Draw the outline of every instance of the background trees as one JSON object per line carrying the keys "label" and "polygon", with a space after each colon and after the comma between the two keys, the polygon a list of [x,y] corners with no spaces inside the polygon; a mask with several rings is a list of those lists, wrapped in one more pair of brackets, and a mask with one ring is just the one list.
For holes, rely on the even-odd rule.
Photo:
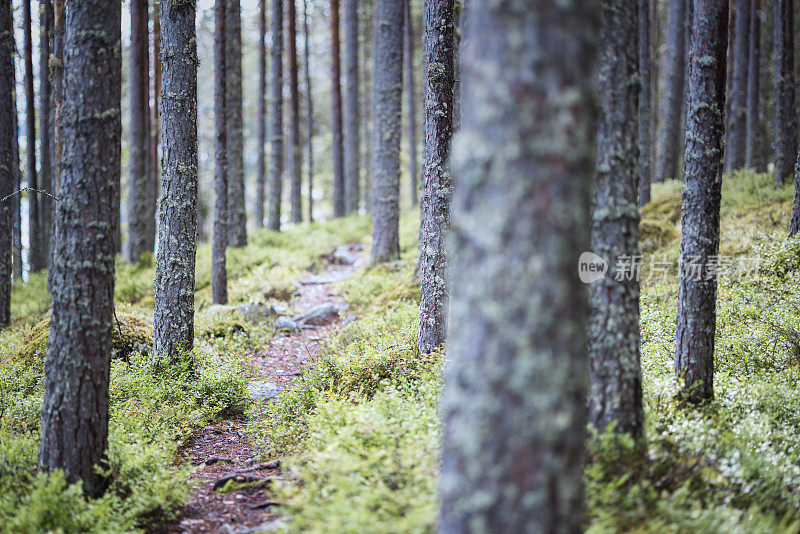
{"label": "background trees", "polygon": [[62,123],[63,145],[60,179],[61,200],[58,205],[58,232],[53,275],[53,305],[46,363],[45,394],[42,416],[39,467],[46,472],[62,468],[69,482],[81,480],[86,493],[97,497],[104,490],[105,481],[97,466],[102,465],[107,445],[109,399],[108,394],[114,285],[114,261],[119,210],[121,61],[120,48],[121,3],[101,0],[88,0],[70,4],[66,17],[64,98]]}
{"label": "background trees", "polygon": [[13,56],[14,52],[13,17],[10,2],[5,2],[0,5],[0,199],[4,199],[0,204],[0,327],[8,325],[11,319],[11,310],[10,306],[11,296],[13,216],[13,204],[5,199],[13,194],[17,179],[18,166],[14,166],[13,139],[16,134],[15,127],[13,99],[14,95],[14,65]]}
{"label": "background trees", "polygon": [[657,158],[655,174],[655,181],[659,182],[676,177],[681,150],[680,128],[681,122],[681,112],[683,104],[685,64],[685,36],[686,0],[668,0],[668,15],[665,33],[665,60],[662,79],[662,96],[659,116],[660,120],[657,139]]}
{"label": "background trees", "polygon": [[283,8],[281,0],[272,0],[272,81],[270,97],[271,106],[269,135],[271,142],[271,147],[269,175],[268,214],[267,228],[271,230],[280,230],[281,224],[280,218],[281,214],[283,175],[283,100],[282,96],[283,84],[283,66],[282,62],[283,44]]}
{"label": "background trees", "polygon": [[228,244],[232,247],[239,248],[247,245],[244,179],[244,152],[242,105],[242,53],[240,0],[226,0],[226,79],[227,89],[226,115],[227,127],[226,142],[228,189]]}
{"label": "background trees", "polygon": [[288,61],[290,96],[289,109],[290,107],[288,154],[287,158],[290,171],[291,195],[291,215],[293,223],[298,223],[303,221],[301,196],[302,182],[302,155],[300,139],[300,104],[297,49],[296,14],[295,0],[288,0],[287,5],[287,31],[288,48],[287,53]]}
{"label": "background trees", "polygon": [[346,211],[343,142],[342,99],[341,95],[340,52],[339,0],[330,0],[331,55],[331,103],[332,139],[333,193],[333,212],[335,217],[343,216]]}
{"label": "background trees", "polygon": [[792,173],[793,159],[797,151],[796,130],[796,115],[794,61],[794,28],[793,3],[789,0],[775,0],[774,5],[774,100],[775,104],[774,125],[775,130],[774,155],[776,185],[781,186]]}
{"label": "background trees", "polygon": [[359,22],[358,0],[345,0],[345,76],[344,125],[345,129],[344,142],[345,202],[345,211],[350,214],[358,211],[360,196],[360,168],[361,164],[360,153],[360,114],[359,103],[360,99],[359,60]]}
{"label": "background trees", "polygon": [[[212,297],[215,304],[227,304],[227,278],[226,257],[228,225],[227,208],[227,158],[226,147],[227,143],[226,96],[226,62],[227,56],[225,48],[226,24],[225,0],[215,0],[215,32],[214,36],[215,86],[214,102],[215,122],[215,169],[214,182],[215,196],[212,253]],[[259,142],[263,141],[263,117],[259,117]],[[259,162],[263,167],[263,147],[259,147]],[[263,98],[260,98],[260,106],[263,106]],[[259,46],[263,49],[263,39]]]}

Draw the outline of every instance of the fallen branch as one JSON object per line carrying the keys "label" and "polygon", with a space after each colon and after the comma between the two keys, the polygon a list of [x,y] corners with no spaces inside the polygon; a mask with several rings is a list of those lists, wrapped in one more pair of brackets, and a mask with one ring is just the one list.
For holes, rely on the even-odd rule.
{"label": "fallen branch", "polygon": [[216,481],[212,487],[212,491],[215,491],[225,486],[229,482],[234,482],[242,484],[247,483],[257,483],[255,487],[259,488],[264,486],[272,481],[274,477],[264,477],[239,473],[232,473],[227,475],[226,475]]}

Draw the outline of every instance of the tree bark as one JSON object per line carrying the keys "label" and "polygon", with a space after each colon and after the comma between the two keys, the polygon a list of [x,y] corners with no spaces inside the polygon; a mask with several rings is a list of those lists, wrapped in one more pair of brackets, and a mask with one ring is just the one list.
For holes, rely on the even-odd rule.
{"label": "tree bark", "polygon": [[268,207],[268,229],[279,232],[281,225],[281,208],[283,177],[283,160],[284,156],[283,137],[283,14],[282,0],[272,0],[272,73],[270,127],[271,150],[270,159]]}
{"label": "tree bark", "polygon": [[227,132],[226,109],[226,21],[225,0],[215,0],[214,64],[215,76],[214,98],[215,128],[215,197],[212,250],[212,296],[214,304],[227,304],[227,271],[226,267],[227,229],[227,189],[227,171],[226,136]]}
{"label": "tree bark", "polygon": [[774,144],[775,178],[776,186],[783,185],[792,172],[792,159],[797,151],[796,133],[795,100],[793,18],[793,3],[789,0],[774,0],[774,46],[775,138]]}
{"label": "tree bark", "polygon": [[226,137],[228,200],[227,212],[228,216],[228,246],[235,248],[245,247],[247,242],[245,192],[244,179],[244,153],[242,103],[242,51],[241,28],[241,9],[240,0],[226,0],[226,33],[227,37],[226,50],[226,76],[227,90],[226,117],[228,130]]}
{"label": "tree bark", "polygon": [[264,228],[264,215],[266,172],[265,154],[266,136],[266,46],[266,0],[260,0],[258,25],[259,31],[258,58],[258,80],[256,120],[257,124],[257,159],[256,180],[257,184],[255,214],[257,228]]}
{"label": "tree bark", "polygon": [[421,294],[418,351],[425,354],[445,344],[447,327],[447,309],[448,303],[446,238],[450,223],[450,204],[452,192],[452,178],[449,167],[453,126],[455,20],[453,0],[429,0],[424,7],[424,31],[426,37],[424,51],[424,102],[423,195],[421,209],[421,221],[419,255],[419,273]]}
{"label": "tree bark", "polygon": [[[52,115],[51,102],[52,94],[49,63],[51,53],[50,44],[53,33],[53,8],[51,0],[40,0],[40,20],[39,71],[40,75],[39,96],[40,100],[39,117],[40,147],[40,188],[47,193],[53,194],[52,137]],[[46,267],[50,268],[51,248],[51,229],[53,214],[53,202],[49,195],[45,194],[40,197],[40,230],[41,234],[36,238],[40,240],[40,249]]]}
{"label": "tree bark", "polygon": [[62,121],[63,143],[60,200],[57,210],[59,234],[54,266],[53,305],[45,366],[45,393],[42,415],[39,468],[44,471],[63,469],[69,482],[82,481],[84,490],[91,496],[98,496],[105,490],[105,479],[95,468],[105,462],[108,429],[109,379],[114,290],[115,229],[118,224],[121,140],[121,52],[120,47],[121,3],[102,0],[85,0],[71,3],[66,13],[64,96]]}
{"label": "tree bark", "polygon": [[[12,56],[11,84],[12,90],[12,119],[13,137],[11,141],[12,158],[13,190],[18,192],[21,188],[22,175],[20,167],[19,138],[19,128],[17,104],[16,79],[14,52]],[[23,280],[22,237],[21,194],[17,194],[7,202],[12,202],[13,210],[13,250],[12,254],[13,274],[15,280]],[[13,31],[11,36],[13,49],[17,50]],[[12,12],[12,26],[13,24],[13,10]]]}
{"label": "tree bark", "polygon": [[195,27],[195,2],[165,2],[161,3],[162,71],[161,105],[162,109],[162,187],[159,214],[158,248],[154,286],[155,299],[154,322],[154,354],[159,358],[176,359],[181,351],[191,351],[193,346],[194,301],[198,187],[197,146],[197,57]]}
{"label": "tree bark", "polygon": [[763,171],[763,160],[761,154],[761,144],[759,140],[760,130],[759,103],[760,81],[760,31],[759,0],[744,0],[750,2],[748,58],[746,113],[746,134],[745,167],[759,171]]}
{"label": "tree bark", "polygon": [[314,171],[313,154],[313,137],[314,131],[312,87],[310,75],[310,53],[308,17],[308,9],[307,0],[303,0],[303,23],[305,40],[304,45],[306,88],[306,142],[308,173],[307,181],[308,211],[308,218],[309,222],[313,222],[313,175]]}
{"label": "tree bark", "polygon": [[579,532],[583,529],[582,488],[586,413],[586,289],[578,278],[578,254],[589,246],[589,192],[592,179],[594,123],[592,100],[596,17],[593,3],[518,0],[501,2],[473,2],[462,61],[463,99],[461,129],[453,149],[455,174],[451,252],[452,321],[442,406],[444,428],[439,532]]}
{"label": "tree bark", "polygon": [[410,187],[410,199],[412,207],[416,207],[418,203],[418,189],[419,191],[417,164],[417,130],[415,85],[414,80],[414,48],[416,36],[413,27],[413,21],[411,15],[411,0],[404,0],[404,54],[405,88],[407,97],[408,113],[407,135],[409,159]]}
{"label": "tree bark", "polygon": [[372,160],[372,104],[371,100],[372,88],[372,74],[371,70],[372,58],[373,12],[373,2],[362,3],[362,38],[361,57],[362,63],[361,72],[363,76],[361,87],[360,99],[362,107],[361,113],[366,132],[363,136],[363,154],[362,158],[364,171],[363,203],[367,212],[371,214],[372,208],[371,192]]}
{"label": "tree bark", "polygon": [[685,66],[685,24],[686,0],[669,0],[666,36],[666,55],[664,69],[660,117],[661,122],[659,126],[657,140],[657,157],[655,181],[659,182],[676,177],[681,150],[680,138],[681,120],[680,112],[683,106],[683,98]]}
{"label": "tree bark", "polygon": [[11,316],[10,306],[11,300],[12,254],[12,240],[14,220],[12,196],[18,176],[18,165],[15,167],[13,146],[14,142],[15,128],[13,99],[15,94],[14,56],[15,52],[14,40],[13,15],[11,2],[1,2],[0,7],[0,199],[5,199],[0,204],[0,328],[10,324]]}
{"label": "tree bark", "polygon": [[127,251],[127,258],[130,263],[138,263],[143,253],[153,253],[155,241],[155,207],[152,201],[154,196],[150,153],[151,143],[149,96],[149,33],[148,26],[149,16],[147,0],[131,0],[131,33],[129,89],[130,99],[130,151],[129,160],[130,186],[128,210],[129,236]]}
{"label": "tree bark", "polygon": [[728,126],[728,143],[725,149],[726,167],[728,171],[734,171],[742,168],[745,164],[747,132],[747,98],[748,76],[748,50],[751,40],[749,35],[750,25],[750,0],[739,0],[737,4],[735,21],[736,27],[735,31],[736,39],[734,43],[733,56],[731,93],[731,108]]}
{"label": "tree bark", "polygon": [[31,20],[31,0],[23,0],[22,8],[23,12],[24,80],[26,99],[26,175],[27,186],[34,191],[28,191],[29,246],[28,257],[28,262],[31,272],[37,272],[45,267],[45,260],[41,245],[41,237],[40,224],[41,220],[38,195],[35,191],[39,189],[36,162],[36,116],[34,99]]}
{"label": "tree bark", "polygon": [[653,87],[651,71],[651,41],[650,0],[638,0],[639,17],[638,22],[638,61],[641,84],[638,99],[639,174],[638,185],[638,201],[640,207],[650,202],[651,192],[653,153],[652,117],[653,113],[651,105],[651,88]]}
{"label": "tree bark", "polygon": [[159,101],[161,85],[161,59],[160,55],[161,49],[160,10],[160,0],[152,3],[153,30],[153,70],[152,91],[153,101],[151,127],[152,133],[151,149],[152,181],[152,189],[153,194],[152,205],[154,212],[157,210],[160,188],[160,159],[159,155],[160,137],[160,108]]}
{"label": "tree bark", "polygon": [[681,254],[682,270],[679,283],[676,342],[675,370],[682,387],[682,398],[691,403],[700,403],[713,398],[713,362],[716,319],[715,313],[717,282],[711,264],[718,255],[725,95],[727,30],[727,0],[695,0],[693,23],[693,60],[691,69],[682,214]]}
{"label": "tree bark", "polygon": [[291,215],[293,223],[299,223],[303,221],[302,208],[302,151],[300,137],[300,102],[298,72],[297,45],[296,18],[296,0],[288,0],[287,7],[288,51],[288,60],[290,95],[289,140],[287,155],[287,165],[290,171],[291,195]]}
{"label": "tree bark", "polygon": [[620,268],[618,260],[639,257],[639,211],[637,203],[638,157],[639,134],[637,130],[638,114],[637,104],[641,85],[637,80],[640,45],[636,36],[646,32],[646,27],[638,31],[639,5],[626,0],[603,0],[600,5],[599,75],[598,82],[600,113],[597,125],[597,145],[596,168],[592,207],[592,251],[606,260],[611,268],[608,275],[590,285],[589,371],[590,375],[589,423],[600,432],[611,430],[639,438],[643,431],[642,387],[639,347],[639,279],[635,274]]}
{"label": "tree bark", "polygon": [[403,2],[394,0],[377,0],[375,7],[373,58],[373,130],[372,185],[373,241],[371,254],[374,264],[399,258],[399,176],[401,125],[402,71],[403,41]]}
{"label": "tree bark", "polygon": [[346,50],[345,63],[346,90],[344,104],[345,127],[344,144],[345,192],[345,212],[350,213],[358,212],[360,197],[360,131],[359,54],[359,47],[358,0],[345,0],[345,46]]}
{"label": "tree bark", "polygon": [[[59,194],[60,178],[62,163],[61,113],[64,97],[63,78],[64,74],[65,12],[64,0],[54,0],[53,5],[52,30],[53,46],[49,68],[50,75],[52,82],[52,115],[53,121],[52,130],[52,145],[53,167],[51,189],[56,198]],[[51,216],[49,229],[50,233],[50,242],[48,258],[48,290],[52,295],[56,242],[58,235],[57,217],[55,217],[55,206],[50,209]]]}
{"label": "tree bark", "polygon": [[334,217],[340,217],[345,215],[346,211],[344,166],[343,151],[343,130],[340,61],[340,35],[339,12],[339,0],[330,0],[330,9],[331,51],[332,56],[331,63],[331,88],[332,102],[331,106],[332,126],[332,135],[333,197]]}

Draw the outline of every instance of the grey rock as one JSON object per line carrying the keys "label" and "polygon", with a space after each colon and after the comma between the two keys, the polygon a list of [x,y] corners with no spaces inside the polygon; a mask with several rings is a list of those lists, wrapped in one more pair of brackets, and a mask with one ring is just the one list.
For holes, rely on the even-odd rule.
{"label": "grey rock", "polygon": [[351,265],[355,263],[355,259],[346,246],[342,246],[335,249],[333,256],[334,259],[337,263],[345,265]]}
{"label": "grey rock", "polygon": [[279,396],[281,392],[279,388],[273,383],[262,381],[253,381],[248,384],[247,389],[251,401],[255,402],[271,400]]}
{"label": "grey rock", "polygon": [[270,306],[271,311],[276,315],[288,315],[289,311],[288,305],[281,303],[275,303]]}
{"label": "grey rock", "polygon": [[310,308],[303,313],[293,317],[293,321],[310,325],[314,325],[318,326],[330,323],[338,317],[338,310],[336,306],[329,303],[325,303]]}
{"label": "grey rock", "polygon": [[281,316],[275,321],[274,328],[279,331],[288,330],[294,332],[299,332],[300,330],[297,324],[293,319],[286,316]]}
{"label": "grey rock", "polygon": [[277,315],[273,308],[264,304],[252,303],[250,304],[243,304],[238,306],[237,309],[247,321],[255,323],[259,322],[273,315]]}

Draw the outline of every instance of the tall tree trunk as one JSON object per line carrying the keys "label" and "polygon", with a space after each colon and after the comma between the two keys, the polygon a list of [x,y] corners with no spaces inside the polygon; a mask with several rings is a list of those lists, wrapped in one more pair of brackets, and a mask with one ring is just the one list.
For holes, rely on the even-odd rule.
{"label": "tall tree trunk", "polygon": [[372,62],[372,51],[373,17],[374,11],[372,2],[362,2],[360,7],[364,10],[361,14],[363,30],[360,32],[363,40],[360,54],[362,61],[361,72],[363,76],[361,87],[360,98],[365,134],[363,138],[363,158],[364,176],[363,199],[365,210],[370,214],[372,210],[371,190],[372,160],[372,114],[372,104],[371,100],[372,88],[372,70],[370,66]]}
{"label": "tall tree trunk", "polygon": [[27,186],[34,191],[28,191],[29,246],[28,257],[29,268],[33,273],[45,268],[45,258],[41,247],[40,214],[38,193],[36,192],[39,188],[36,164],[36,120],[34,96],[32,50],[31,15],[31,0],[23,0],[23,4],[24,72],[24,82],[26,98],[26,176]]}
{"label": "tall tree trunk", "polygon": [[775,117],[775,160],[775,181],[777,186],[783,185],[792,172],[793,157],[797,150],[796,136],[794,60],[793,17],[793,3],[789,0],[774,0],[774,65]]}
{"label": "tall tree trunk", "polygon": [[[11,87],[13,88],[12,97],[12,119],[13,137],[11,141],[12,159],[13,168],[12,171],[13,179],[12,186],[14,191],[20,191],[21,187],[22,175],[20,167],[18,111],[17,108],[16,77],[14,61],[14,55],[12,55]],[[22,237],[21,194],[15,194],[13,200],[9,199],[13,206],[13,248],[12,259],[14,280],[23,280]],[[14,36],[12,31],[12,47],[16,47]]]}
{"label": "tall tree trunk", "polygon": [[287,0],[288,60],[290,95],[289,140],[287,158],[287,165],[290,171],[291,195],[291,215],[293,224],[302,222],[302,151],[300,137],[300,102],[298,72],[297,45],[296,18],[296,0]]}
{"label": "tall tree trunk", "polygon": [[657,140],[657,156],[655,181],[660,182],[677,177],[678,162],[681,152],[680,128],[681,122],[680,112],[682,108],[684,99],[683,95],[685,68],[685,24],[686,0],[669,0],[666,36],[666,55],[664,69],[660,118]]}
{"label": "tall tree trunk", "polygon": [[154,287],[155,299],[154,322],[154,354],[159,358],[176,359],[181,351],[189,351],[193,348],[194,299],[198,188],[197,137],[197,57],[195,27],[195,15],[196,7],[194,2],[161,2],[162,65],[163,75],[161,92],[162,120],[162,187],[158,226],[158,246]]}
{"label": "tall tree trunk", "polygon": [[578,253],[589,247],[589,196],[593,164],[592,72],[594,65],[596,6],[592,3],[538,0],[513,2],[472,2],[462,65],[463,79],[461,133],[454,152],[453,235],[451,250],[452,323],[442,406],[444,428],[439,532],[580,532],[583,526],[582,487],[586,414],[586,289],[577,277]]}
{"label": "tall tree trunk", "polygon": [[344,104],[344,124],[345,128],[344,143],[345,193],[345,212],[350,213],[357,212],[359,208],[360,194],[360,131],[359,54],[359,47],[358,0],[345,0],[345,67],[346,89]]}
{"label": "tall tree trunk", "polygon": [[114,309],[115,258],[115,230],[118,225],[121,141],[121,54],[120,49],[121,3],[102,0],[85,0],[71,3],[66,13],[63,137],[60,201],[57,210],[59,234],[54,266],[53,305],[45,366],[45,394],[42,412],[39,469],[45,471],[63,469],[69,482],[83,481],[83,490],[96,497],[103,492],[107,482],[97,468],[105,462],[108,430],[109,381],[112,325]]}
{"label": "tall tree trunk", "polygon": [[[40,76],[39,95],[40,100],[39,117],[40,147],[40,184],[42,191],[53,194],[52,139],[52,119],[51,99],[52,95],[49,63],[51,51],[50,47],[53,25],[53,8],[51,0],[40,0],[40,19],[39,72]],[[52,197],[47,194],[42,194],[40,205],[40,235],[36,238],[40,240],[40,249],[45,266],[50,268],[51,228],[53,213],[53,206]]]}
{"label": "tall tree trunk", "polygon": [[759,0],[743,0],[750,2],[750,7],[748,57],[746,114],[746,134],[745,167],[759,171],[763,171],[759,136],[760,131],[759,110],[760,68],[760,31]]}
{"label": "tall tree trunk", "polygon": [[421,294],[418,349],[419,353],[427,353],[444,344],[446,338],[448,293],[447,282],[447,257],[445,247],[446,236],[450,225],[450,203],[452,191],[452,177],[449,169],[453,123],[455,21],[453,0],[429,0],[424,7],[424,31],[426,36],[424,51],[424,100],[426,104],[424,110],[423,193],[421,209],[421,221],[419,255],[419,273]]}
{"label": "tall tree trunk", "polygon": [[373,58],[373,123],[372,190],[373,222],[371,255],[374,264],[399,258],[399,175],[401,128],[402,70],[403,42],[403,2],[394,0],[377,0],[375,7]]}
{"label": "tall tree trunk", "polygon": [[688,402],[697,403],[713,398],[713,362],[716,319],[715,312],[717,283],[711,265],[718,255],[724,117],[728,2],[724,0],[694,0],[692,67],[690,80],[689,109],[686,142],[681,244],[682,272],[679,283],[676,342],[675,370],[683,389],[682,395]]}
{"label": "tall tree trunk", "polygon": [[742,168],[745,164],[747,132],[747,98],[748,76],[748,51],[751,40],[749,35],[750,25],[750,0],[739,0],[737,4],[735,21],[736,27],[735,31],[736,39],[734,45],[732,61],[731,110],[728,126],[728,143],[725,149],[726,165],[727,171],[734,171]]}
{"label": "tall tree trunk", "polygon": [[281,210],[283,175],[283,160],[284,156],[283,135],[283,19],[282,0],[272,0],[272,82],[270,98],[272,108],[270,115],[270,131],[271,147],[269,177],[268,208],[268,229],[279,232],[281,224]]}
{"label": "tall tree trunk", "polygon": [[407,97],[408,113],[407,135],[409,160],[410,186],[410,197],[411,205],[415,207],[418,203],[418,189],[419,191],[417,164],[417,132],[415,83],[414,76],[414,50],[416,36],[413,27],[413,21],[411,15],[411,0],[403,0],[404,6],[404,54],[405,88]]}
{"label": "tall tree trunk", "polygon": [[639,256],[639,212],[637,202],[638,146],[641,141],[637,129],[640,84],[636,83],[640,49],[637,36],[647,32],[646,26],[639,31],[638,5],[627,0],[603,0],[600,5],[599,75],[598,80],[600,114],[597,126],[597,145],[596,168],[592,207],[592,251],[605,259],[612,268],[609,274],[590,285],[589,367],[590,379],[589,422],[600,432],[606,432],[613,423],[615,432],[625,433],[638,438],[643,431],[642,386],[639,347],[639,281],[636,273],[617,268],[619,258],[634,258]]}
{"label": "tall tree trunk", "polygon": [[4,199],[0,204],[0,328],[9,325],[11,318],[10,304],[11,300],[12,255],[12,240],[14,220],[12,196],[18,176],[18,164],[15,168],[13,148],[15,131],[14,109],[13,102],[15,95],[14,53],[15,53],[12,2],[1,2],[0,7],[0,199]]}
{"label": "tall tree trunk", "polygon": [[313,176],[314,172],[313,153],[313,137],[314,133],[313,106],[312,88],[310,74],[310,39],[308,21],[308,0],[303,0],[303,7],[304,45],[306,88],[306,142],[308,173],[307,181],[308,211],[308,218],[309,222],[313,222]]}
{"label": "tall tree trunk", "polygon": [[228,200],[228,246],[236,248],[247,246],[246,214],[244,175],[242,96],[242,53],[240,0],[227,0],[226,9],[226,30],[227,38],[226,51],[227,55],[226,62],[227,101],[226,106],[227,133],[226,137]]}
{"label": "tall tree trunk", "polygon": [[652,44],[650,38],[651,32],[650,9],[650,0],[638,0],[639,19],[638,24],[638,63],[641,83],[638,100],[639,107],[638,114],[639,162],[638,197],[639,206],[643,206],[650,201],[651,191],[653,155],[652,107],[651,90],[653,86],[651,71],[652,62],[651,57]]}
{"label": "tall tree trunk", "polygon": [[[52,56],[49,62],[49,70],[52,83],[52,116],[53,120],[52,131],[52,145],[53,167],[51,189],[56,198],[59,194],[60,177],[62,165],[62,150],[61,113],[64,97],[63,76],[65,33],[65,9],[64,0],[55,0],[53,4],[52,31],[53,43]],[[55,217],[55,207],[51,207],[50,224],[50,242],[48,260],[48,290],[52,293],[57,233],[57,217]]]}
{"label": "tall tree trunk", "polygon": [[330,0],[331,56],[331,88],[332,102],[331,106],[332,126],[332,148],[331,146],[333,165],[333,197],[334,217],[341,217],[346,213],[343,147],[343,131],[340,62],[340,35],[339,12],[339,0]]}
{"label": "tall tree trunk", "polygon": [[160,160],[159,156],[160,136],[160,108],[159,101],[161,85],[161,59],[160,55],[161,43],[160,16],[160,0],[152,2],[153,32],[153,71],[152,90],[153,102],[151,126],[152,136],[151,152],[152,178],[152,189],[153,194],[152,205],[154,212],[157,208],[160,189]]}
{"label": "tall tree trunk", "polygon": [[265,158],[266,130],[266,6],[267,0],[259,0],[259,19],[258,26],[259,35],[258,54],[258,79],[256,120],[257,124],[257,159],[256,180],[257,184],[255,214],[257,228],[264,228],[265,180],[266,167]]}
{"label": "tall tree trunk", "polygon": [[152,202],[154,194],[151,188],[153,184],[150,153],[151,143],[149,96],[149,38],[148,23],[149,17],[147,0],[131,0],[131,46],[129,86],[130,102],[130,151],[129,160],[130,186],[128,211],[129,235],[127,258],[130,263],[138,263],[143,253],[153,253],[155,238],[155,207]]}
{"label": "tall tree trunk", "polygon": [[[214,304],[227,304],[227,271],[226,267],[227,229],[227,170],[226,137],[227,133],[226,108],[226,19],[225,0],[215,0],[214,67],[215,72],[214,103],[215,125],[215,197],[212,254],[212,296]],[[263,117],[263,109],[261,109],[258,117]],[[258,94],[263,103],[263,94]],[[263,148],[261,154],[263,165]]]}

